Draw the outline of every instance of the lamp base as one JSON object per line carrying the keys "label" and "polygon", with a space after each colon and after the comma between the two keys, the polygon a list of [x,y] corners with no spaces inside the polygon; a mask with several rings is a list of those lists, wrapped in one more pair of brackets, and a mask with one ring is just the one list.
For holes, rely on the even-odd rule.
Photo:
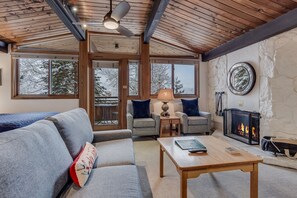
{"label": "lamp base", "polygon": [[162,108],[163,112],[162,111],[160,115],[163,117],[169,117],[170,116],[169,112],[166,111],[169,109],[168,103],[167,105],[167,102],[163,102],[163,104],[161,108]]}

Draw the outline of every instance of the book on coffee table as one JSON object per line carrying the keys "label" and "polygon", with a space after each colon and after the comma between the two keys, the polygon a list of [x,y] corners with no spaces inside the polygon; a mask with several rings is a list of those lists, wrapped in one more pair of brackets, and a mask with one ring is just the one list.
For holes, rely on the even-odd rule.
{"label": "book on coffee table", "polygon": [[181,149],[185,150],[196,149],[194,150],[199,149],[206,149],[206,147],[196,139],[189,139],[187,140],[175,140],[175,142]]}

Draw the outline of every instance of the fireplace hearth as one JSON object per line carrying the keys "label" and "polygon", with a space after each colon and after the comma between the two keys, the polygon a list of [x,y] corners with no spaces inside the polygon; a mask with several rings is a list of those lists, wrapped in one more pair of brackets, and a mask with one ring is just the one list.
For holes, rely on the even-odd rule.
{"label": "fireplace hearth", "polygon": [[259,145],[260,133],[260,114],[256,112],[252,112],[240,110],[238,109],[224,109],[224,115],[223,113],[224,121],[224,135],[228,137],[232,138],[247,144],[254,145]]}

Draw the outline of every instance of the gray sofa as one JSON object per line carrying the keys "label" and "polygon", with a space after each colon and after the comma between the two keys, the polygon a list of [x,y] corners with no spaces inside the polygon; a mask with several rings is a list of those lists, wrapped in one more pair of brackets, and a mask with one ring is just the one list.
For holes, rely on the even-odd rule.
{"label": "gray sofa", "polygon": [[[148,178],[140,180],[138,168],[135,163],[132,138],[131,140],[131,130],[120,130],[93,132],[91,126],[88,116],[84,109],[76,109],[50,117],[48,120],[41,120],[26,127],[13,130],[12,131],[0,134],[0,193],[1,197],[6,198],[31,197],[29,198],[58,197],[77,197],[81,198],[86,197],[90,198],[95,197],[113,198],[152,197],[151,191],[143,190],[142,181]],[[86,141],[91,142],[96,146],[97,150],[98,156],[91,174],[85,186],[81,189],[72,183],[69,174],[69,167],[84,145]]]}
{"label": "gray sofa", "polygon": [[175,114],[175,115],[181,119],[181,132],[185,134],[204,133],[208,133],[210,132],[211,124],[211,114],[208,112],[199,111],[200,115],[201,116],[189,116],[183,112],[183,108],[182,103],[183,102],[179,101],[174,104]]}
{"label": "gray sofa", "polygon": [[127,128],[131,130],[133,136],[157,136],[159,135],[160,125],[160,115],[155,113],[154,112],[152,103],[150,103],[150,107],[151,117],[149,118],[133,118],[133,107],[132,102],[133,101],[129,100],[127,102],[127,116],[126,114],[127,122]]}

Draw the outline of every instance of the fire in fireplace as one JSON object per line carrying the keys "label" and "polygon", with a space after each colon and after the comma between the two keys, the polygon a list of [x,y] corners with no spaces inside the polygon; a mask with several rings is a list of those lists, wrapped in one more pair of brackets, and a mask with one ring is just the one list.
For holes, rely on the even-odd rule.
{"label": "fire in fireplace", "polygon": [[224,118],[224,135],[248,144],[254,145],[258,145],[260,136],[259,137],[260,131],[260,114],[256,112],[242,111],[244,110],[234,109],[225,109],[223,114]]}

